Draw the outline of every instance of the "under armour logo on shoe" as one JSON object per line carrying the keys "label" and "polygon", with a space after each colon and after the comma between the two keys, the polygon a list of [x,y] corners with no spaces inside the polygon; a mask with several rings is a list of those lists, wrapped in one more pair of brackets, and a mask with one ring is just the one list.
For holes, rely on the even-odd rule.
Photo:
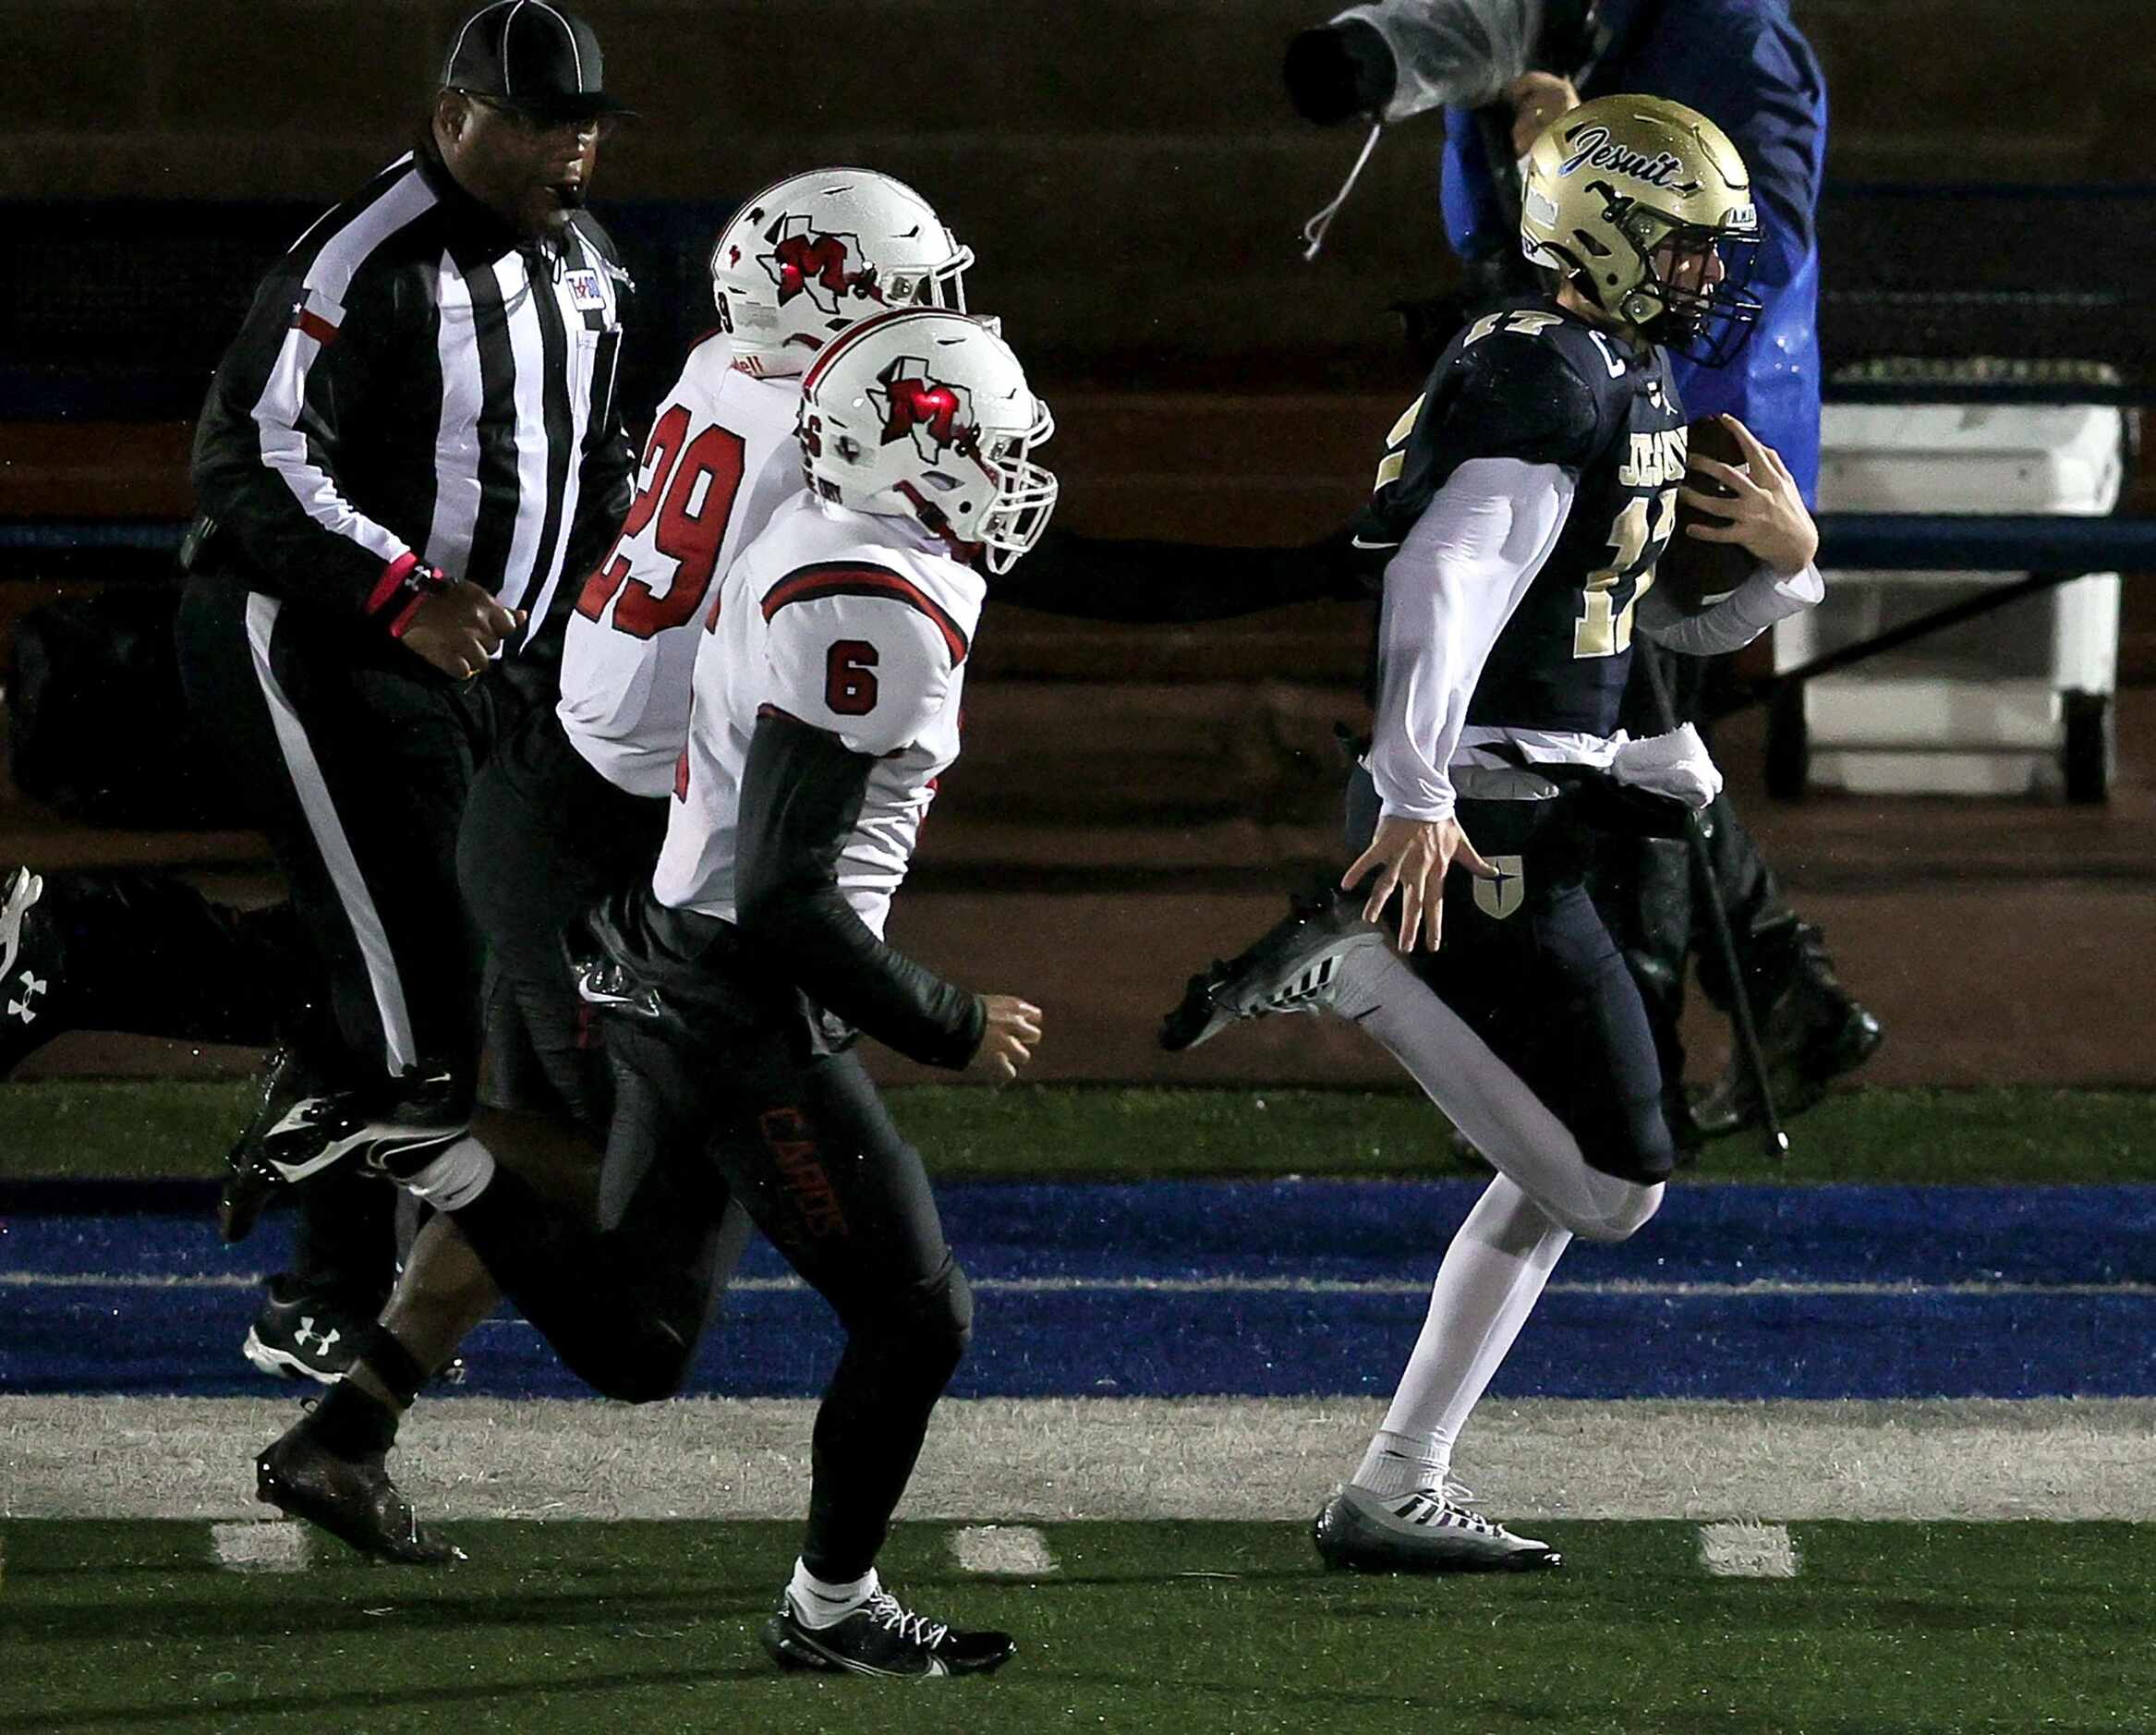
{"label": "under armour logo on shoe", "polygon": [[1337,955],[1329,955],[1321,959],[1300,977],[1277,990],[1266,1002],[1274,1010],[1283,1012],[1316,1010],[1302,1004],[1324,991],[1332,982],[1338,970],[1340,961]]}
{"label": "under armour logo on shoe", "polygon": [[304,1351],[309,1350],[311,1341],[311,1353],[325,1356],[331,1347],[342,1338],[341,1330],[333,1327],[324,1333],[315,1331],[313,1316],[304,1316],[300,1321],[299,1328],[293,1334],[293,1342]]}
{"label": "under armour logo on shoe", "polygon": [[11,998],[7,1003],[7,1014],[17,1018],[26,1025],[33,1021],[38,1014],[35,1006],[31,1003],[35,997],[49,992],[49,980],[36,977],[31,971],[26,969],[19,973],[19,980],[23,985],[23,998],[19,1001]]}

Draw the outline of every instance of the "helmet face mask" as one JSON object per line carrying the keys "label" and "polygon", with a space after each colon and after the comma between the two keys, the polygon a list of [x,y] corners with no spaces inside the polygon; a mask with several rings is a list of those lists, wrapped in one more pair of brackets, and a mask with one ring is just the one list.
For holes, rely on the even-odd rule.
{"label": "helmet face mask", "polygon": [[1749,288],[1761,243],[1758,234],[1680,226],[1671,229],[1650,261],[1660,310],[1641,326],[1649,339],[1707,367],[1723,367],[1742,348],[1764,305]]}
{"label": "helmet face mask", "polygon": [[776,183],[745,202],[719,237],[709,262],[720,327],[728,336],[739,369],[759,377],[796,376],[807,370],[824,346],[857,321],[890,309],[920,306],[964,311],[964,274],[975,256],[953,237],[924,199],[897,179],[866,169],[816,170]]}
{"label": "helmet face mask", "polygon": [[818,498],[854,511],[911,518],[967,561],[981,553],[991,575],[1003,573],[1040,537],[1057,499],[1058,480],[1031,455],[1053,433],[1053,418],[1028,386],[1018,360],[987,321],[925,307],[880,315],[855,327],[824,352],[805,379],[798,427],[805,479]]}
{"label": "helmet face mask", "polygon": [[1737,354],[1762,309],[1747,288],[1761,237],[1746,167],[1732,143],[1702,115],[1662,98],[1605,97],[1574,109],[1538,139],[1530,152],[1522,202],[1521,242],[1528,258],[1558,273],[1590,305],[1654,342],[1705,365],[1720,366]]}

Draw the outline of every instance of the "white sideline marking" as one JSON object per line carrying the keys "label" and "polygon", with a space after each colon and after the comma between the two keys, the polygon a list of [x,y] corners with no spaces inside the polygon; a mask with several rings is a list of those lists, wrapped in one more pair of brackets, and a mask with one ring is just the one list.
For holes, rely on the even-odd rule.
{"label": "white sideline marking", "polygon": [[309,1535],[303,1524],[286,1520],[212,1523],[212,1539],[220,1565],[230,1571],[241,1572],[288,1573],[303,1571],[309,1561]]}
{"label": "white sideline marking", "polygon": [[[1475,1415],[1456,1466],[1493,1517],[1526,1525],[1540,1521],[2085,1520],[2156,1523],[2156,1399],[1693,1401],[1492,1399]],[[1359,1458],[1387,1408],[1382,1397],[1311,1399],[975,1399],[943,1401],[900,1517],[962,1523],[1176,1519],[1304,1520]],[[799,1520],[805,1509],[815,1401],[696,1398],[632,1408],[597,1401],[453,1398],[417,1406],[391,1464],[398,1483],[429,1518]],[[247,1519],[259,1511],[245,1469],[256,1450],[290,1426],[291,1400],[0,1395],[0,1513],[18,1518]]]}
{"label": "white sideline marking", "polygon": [[[2102,1297],[2156,1296],[2156,1281],[2098,1282],[1787,1280],[1767,1279],[1740,1281],[1622,1280],[1551,1282],[1544,1292],[1589,1296],[1699,1297]],[[1216,1278],[972,1278],[969,1285],[975,1292],[1013,1293],[1107,1293],[1222,1294],[1267,1293],[1423,1296],[1429,1291],[1428,1281],[1231,1276]],[[260,1274],[172,1274],[0,1273],[0,1292],[11,1288],[158,1290],[256,1289],[264,1280]],[[798,1277],[737,1278],[729,1287],[739,1293],[793,1292],[806,1289]]]}
{"label": "white sideline marking", "polygon": [[1717,1577],[1788,1579],[1798,1576],[1798,1559],[1793,1540],[1786,1525],[1738,1521],[1703,1525],[1700,1533],[1702,1563],[1709,1573]]}
{"label": "white sideline marking", "polygon": [[1037,1577],[1053,1573],[1058,1567],[1040,1531],[1026,1525],[992,1525],[969,1526],[952,1534],[952,1550],[961,1570],[987,1575]]}

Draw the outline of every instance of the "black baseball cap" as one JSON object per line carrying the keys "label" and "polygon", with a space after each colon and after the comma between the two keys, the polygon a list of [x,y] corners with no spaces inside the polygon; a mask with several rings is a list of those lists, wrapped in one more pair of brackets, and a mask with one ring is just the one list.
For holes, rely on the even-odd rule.
{"label": "black baseball cap", "polygon": [[543,0],[496,0],[466,18],[453,40],[442,74],[442,85],[494,100],[523,111],[540,123],[554,124],[594,116],[634,113],[602,90],[602,56],[595,32],[583,19]]}

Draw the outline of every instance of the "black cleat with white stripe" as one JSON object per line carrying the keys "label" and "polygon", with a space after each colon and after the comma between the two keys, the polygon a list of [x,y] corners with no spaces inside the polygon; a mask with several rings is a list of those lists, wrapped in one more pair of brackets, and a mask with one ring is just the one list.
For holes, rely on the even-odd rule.
{"label": "black cleat with white stripe", "polygon": [[1342,967],[1356,952],[1388,946],[1384,929],[1361,918],[1363,892],[1327,886],[1310,895],[1292,898],[1290,915],[1232,960],[1214,962],[1206,971],[1190,979],[1182,1001],[1166,1016],[1160,1034],[1161,1047],[1172,1052],[1194,1048],[1238,1020],[1290,1013],[1313,1013],[1332,1009]]}
{"label": "black cleat with white stripe", "polygon": [[355,1161],[394,1181],[408,1179],[466,1133],[471,1117],[469,1095],[447,1071],[423,1074],[415,1069],[377,1085],[341,1090],[322,1090],[321,1078],[292,1050],[279,1050],[264,1071],[260,1105],[227,1158],[231,1171],[220,1202],[220,1225],[224,1240],[235,1243],[249,1233],[270,1195],[345,1161]]}
{"label": "black cleat with white stripe", "polygon": [[1315,1519],[1312,1537],[1327,1568],[1367,1571],[1455,1572],[1554,1569],[1562,1565],[1562,1555],[1545,1543],[1513,1534],[1471,1509],[1469,1490],[1453,1482],[1404,1494],[1378,1495],[1350,1485],[1338,1488]]}
{"label": "black cleat with white stripe", "polygon": [[908,1610],[890,1593],[878,1589],[865,1605],[830,1626],[811,1627],[797,1616],[790,1594],[782,1594],[778,1610],[766,1625],[762,1638],[768,1651],[784,1668],[821,1670],[891,1678],[922,1679],[991,1672],[1011,1659],[1018,1648],[1011,1635],[996,1631],[964,1632]]}

